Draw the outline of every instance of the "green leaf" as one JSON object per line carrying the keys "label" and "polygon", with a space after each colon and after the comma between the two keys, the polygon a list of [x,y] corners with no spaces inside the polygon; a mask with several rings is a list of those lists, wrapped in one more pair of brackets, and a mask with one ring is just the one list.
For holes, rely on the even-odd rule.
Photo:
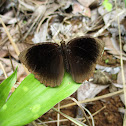
{"label": "green leaf", "polygon": [[46,112],[59,102],[69,96],[73,93],[79,88],[80,84],[75,83],[72,79],[70,75],[67,73],[65,73],[63,80],[60,86],[54,88],[48,87],[46,87],[42,84],[36,79],[35,79],[33,74],[28,75],[22,82],[11,96],[4,106],[2,108],[0,111],[0,126],[18,126],[27,124],[32,121],[36,119]]}
{"label": "green leaf", "polygon": [[102,4],[105,8],[107,11],[111,11],[112,9],[112,4],[107,1],[109,0],[104,0],[104,2]]}
{"label": "green leaf", "polygon": [[0,85],[0,108],[4,105],[8,97],[10,91],[12,87],[15,83],[17,79],[17,68],[14,73],[9,77],[3,81]]}
{"label": "green leaf", "polygon": [[26,24],[28,22],[24,20],[23,23]]}
{"label": "green leaf", "polygon": [[107,65],[109,63],[109,59],[106,59],[105,62]]}
{"label": "green leaf", "polygon": [[126,6],[126,0],[124,0],[125,4],[125,8]]}

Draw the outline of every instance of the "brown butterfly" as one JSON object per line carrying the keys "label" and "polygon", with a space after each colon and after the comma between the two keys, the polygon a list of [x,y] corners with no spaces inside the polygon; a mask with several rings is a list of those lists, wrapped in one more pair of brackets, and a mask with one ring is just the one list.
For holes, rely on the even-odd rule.
{"label": "brown butterfly", "polygon": [[30,72],[34,74],[37,79],[42,83],[47,86],[54,87],[60,85],[62,81],[64,74],[64,70],[65,70],[69,73],[70,73],[74,81],[78,83],[81,83],[88,78],[94,69],[97,62],[103,50],[103,43],[98,39],[90,37],[85,36],[79,37],[70,40],[67,44],[63,41],[62,40],[61,45],[55,44],[57,43],[45,42],[34,45],[31,47],[26,49],[22,52],[20,53],[19,58],[22,63],[27,67]]}

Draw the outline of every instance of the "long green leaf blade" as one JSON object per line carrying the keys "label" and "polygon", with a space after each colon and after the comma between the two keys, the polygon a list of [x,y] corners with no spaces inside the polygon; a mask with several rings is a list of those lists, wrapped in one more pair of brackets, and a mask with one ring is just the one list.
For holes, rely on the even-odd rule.
{"label": "long green leaf blade", "polygon": [[2,82],[0,85],[0,108],[4,105],[6,101],[10,91],[12,87],[15,83],[17,79],[17,68],[14,73],[13,71],[13,74]]}
{"label": "long green leaf blade", "polygon": [[79,88],[80,84],[76,84],[68,73],[65,73],[62,83],[59,87],[52,88],[50,87],[46,87],[37,80],[36,80],[32,74],[31,74],[25,78],[19,86],[11,96],[7,102],[2,108],[0,111],[0,126],[18,126],[27,124],[32,121],[36,119],[53,107],[56,104],[65,98],[69,96],[73,93]]}

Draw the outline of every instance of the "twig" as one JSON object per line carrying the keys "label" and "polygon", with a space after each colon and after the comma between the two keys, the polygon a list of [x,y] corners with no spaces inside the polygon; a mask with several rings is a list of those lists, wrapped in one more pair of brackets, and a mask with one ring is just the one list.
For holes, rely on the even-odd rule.
{"label": "twig", "polygon": [[[44,17],[39,23],[36,29],[36,32],[38,32],[42,23],[45,19]],[[45,15],[45,13],[47,9],[47,5],[49,4],[49,0],[46,0],[45,3],[45,7],[46,7],[43,14],[43,18]]]}
{"label": "twig", "polygon": [[44,126],[49,126],[47,125],[39,119],[35,119]]}
{"label": "twig", "polygon": [[[121,50],[120,53],[121,60],[120,58],[121,70],[122,76],[123,86],[124,96],[125,108],[126,106],[126,86],[125,81],[124,70],[123,65],[123,61],[122,57],[123,59],[122,54],[122,47],[121,36],[121,32],[120,27],[119,16],[117,19],[118,25],[119,37],[120,49]],[[126,115],[126,109],[125,112],[124,117],[123,126],[126,126],[126,117],[125,119]],[[117,9],[118,8],[117,5],[117,1],[115,0],[116,13],[118,14]]]}
{"label": "twig", "polygon": [[[89,115],[92,121],[92,126],[95,126],[94,120],[92,115],[88,109],[86,107],[82,106],[84,109]],[[88,117],[87,119],[89,119]]]}
{"label": "twig", "polygon": [[117,14],[117,16],[111,20],[103,27],[96,33],[92,36],[95,37],[97,37],[106,29],[110,26],[112,22],[118,18],[120,16],[125,13],[126,13],[126,9],[124,9],[124,10]]}
{"label": "twig", "polygon": [[[58,112],[60,114],[74,123],[77,122],[80,124],[80,126],[88,126],[85,124],[81,122],[79,120],[77,120],[72,117],[70,117],[69,116],[61,112],[61,111],[58,111],[57,109],[54,108],[52,108],[54,111]],[[75,120],[73,121],[73,120]],[[74,122],[74,121],[76,121]],[[68,118],[69,117],[69,118]]]}
{"label": "twig", "polygon": [[[20,53],[19,49],[18,48],[14,42],[9,32],[8,31],[8,30],[1,18],[0,17],[0,21],[4,28],[6,32],[11,43],[17,55],[21,54]],[[23,65],[24,68],[26,73],[29,74],[29,72],[25,66]]]}
{"label": "twig", "polygon": [[8,38],[6,37],[0,41],[0,47],[1,45],[0,50],[1,48],[1,47],[5,45],[5,44],[8,40]]}
{"label": "twig", "polygon": [[[93,116],[97,115],[99,113],[104,109],[107,107],[105,106],[103,107],[91,115]],[[85,118],[83,122],[86,122],[86,120]],[[89,116],[88,118],[90,119],[92,117]]]}
{"label": "twig", "polygon": [[[106,108],[106,106],[103,107],[91,115],[95,116],[96,115]],[[46,124],[51,123],[56,123],[57,121],[58,120],[54,120],[52,121],[41,122],[44,123],[48,123]],[[86,122],[86,119],[84,118],[76,118],[74,119],[81,120],[85,120],[82,122]],[[60,122],[69,121],[68,119],[62,119],[58,121],[60,121]],[[92,118],[90,117],[89,115],[88,119]]]}
{"label": "twig", "polygon": [[[59,122],[60,118],[60,114],[58,112],[57,115],[57,126],[61,125],[60,124],[60,120]],[[58,104],[58,111],[60,111],[60,101]]]}
{"label": "twig", "polygon": [[38,126],[35,121],[33,121],[31,122],[33,126]]}
{"label": "twig", "polygon": [[7,75],[3,66],[0,60],[0,66],[4,74],[5,78],[7,78]]}
{"label": "twig", "polygon": [[24,41],[31,31],[34,26],[35,26],[38,21],[42,19],[43,15],[43,13],[40,13],[34,20],[28,31],[24,36],[21,41]]}
{"label": "twig", "polygon": [[14,68],[11,56],[9,50],[8,46],[7,46],[9,57],[11,64],[13,72],[14,72]]}
{"label": "twig", "polygon": [[20,34],[20,38],[22,38],[23,37],[19,23],[19,20],[17,20],[16,11],[14,7],[15,6],[12,6],[13,12],[16,18],[18,29],[18,30]]}
{"label": "twig", "polygon": [[75,102],[79,107],[83,113],[83,115],[85,118],[88,124],[88,126],[91,126],[91,124],[83,108],[81,104],[74,98],[68,97]]}
{"label": "twig", "polygon": [[14,48],[17,55],[21,54],[20,53],[19,50],[13,40],[10,34],[9,33],[7,28],[1,18],[0,19],[1,23],[3,26],[6,32],[11,43]]}
{"label": "twig", "polygon": [[[81,101],[77,101],[80,103],[85,103],[99,100],[101,99],[110,97],[121,94],[122,92],[123,94],[123,90],[120,90],[118,91],[104,95],[93,98],[88,99]],[[69,103],[71,104],[64,105],[59,108],[62,109],[70,106],[77,105],[76,103]]]}

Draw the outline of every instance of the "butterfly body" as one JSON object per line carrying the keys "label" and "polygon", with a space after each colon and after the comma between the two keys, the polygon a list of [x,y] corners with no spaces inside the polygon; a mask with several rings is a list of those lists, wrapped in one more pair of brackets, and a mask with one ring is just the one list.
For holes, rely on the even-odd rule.
{"label": "butterfly body", "polygon": [[55,44],[57,43],[46,42],[38,44],[35,45],[29,48],[24,50],[19,56],[19,58],[23,64],[27,67],[29,71],[35,75],[35,79],[36,77],[39,81],[47,86],[54,87],[60,85],[62,81],[64,74],[64,70],[65,70],[70,73],[74,81],[78,83],[81,83],[89,77],[92,71],[95,67],[95,65],[97,62],[100,56],[103,49],[103,45],[102,45],[101,41],[97,40],[97,39],[85,36],[81,36],[83,37],[80,37],[73,39],[67,43],[66,44],[63,40],[61,43],[61,45]]}
{"label": "butterfly body", "polygon": [[64,67],[66,71],[66,72],[70,72],[70,68],[69,63],[68,56],[70,52],[69,49],[68,50],[66,43],[65,45],[65,41],[61,41],[61,51],[63,58],[64,63]]}

